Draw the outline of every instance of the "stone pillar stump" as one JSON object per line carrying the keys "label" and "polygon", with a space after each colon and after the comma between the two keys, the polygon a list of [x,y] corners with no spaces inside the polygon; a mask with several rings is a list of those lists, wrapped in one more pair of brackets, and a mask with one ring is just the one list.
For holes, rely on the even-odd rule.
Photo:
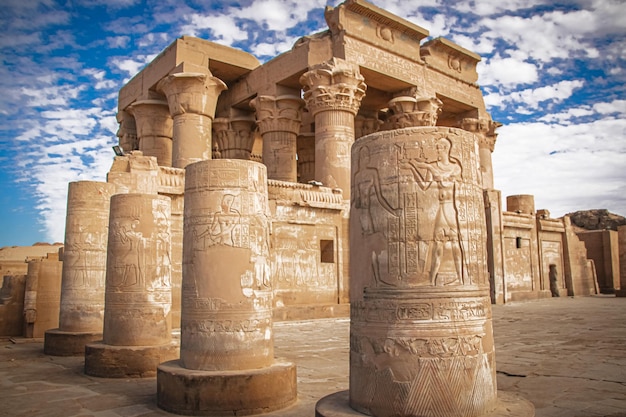
{"label": "stone pillar stump", "polygon": [[69,356],[84,355],[85,344],[101,339],[103,330],[109,209],[111,196],[115,193],[116,185],[108,183],[89,181],[70,182],[68,189],[65,240],[63,256],[61,298],[58,328],[45,331],[44,353],[57,356]]}
{"label": "stone pillar stump", "polygon": [[155,376],[157,364],[178,357],[178,347],[171,337],[171,263],[166,261],[171,255],[171,234],[170,227],[171,205],[169,197],[145,194],[119,194],[112,197],[109,228],[103,341],[86,345],[85,352],[85,373],[93,376],[115,378]]}
{"label": "stone pillar stump", "polygon": [[[485,219],[479,156],[474,135],[459,129],[439,127],[414,127],[372,134],[359,139],[352,148],[350,232],[350,291],[351,315],[349,395],[338,394],[322,399],[317,406],[317,416],[440,417],[531,416],[532,406],[522,400],[520,407],[498,401],[487,262]],[[338,399],[348,397],[348,405]]]}
{"label": "stone pillar stump", "polygon": [[188,165],[186,169],[184,212],[183,263],[183,285],[180,359],[161,364],[158,368],[157,381],[157,401],[159,407],[170,412],[187,415],[245,415],[265,412],[289,406],[296,398],[296,371],[294,363],[274,359],[272,322],[272,292],[269,263],[269,213],[266,170],[264,165],[251,161],[221,159],[203,161]]}

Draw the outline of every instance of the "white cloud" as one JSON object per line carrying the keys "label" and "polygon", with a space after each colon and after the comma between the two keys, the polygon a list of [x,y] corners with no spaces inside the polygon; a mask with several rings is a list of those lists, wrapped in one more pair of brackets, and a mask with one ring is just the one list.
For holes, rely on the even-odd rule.
{"label": "white cloud", "polygon": [[532,84],[538,80],[538,73],[536,65],[522,60],[510,57],[503,58],[497,54],[494,58],[482,60],[477,69],[479,76],[479,81],[481,85],[486,86],[495,84],[507,86],[514,86],[520,84]]}
{"label": "white cloud", "polygon": [[212,34],[212,40],[222,43],[228,46],[232,45],[234,42],[248,39],[248,33],[240,29],[232,16],[225,15],[213,16],[202,14],[193,14],[187,17],[189,23],[181,27],[182,33],[192,36],[199,36],[199,32],[207,31]]}
{"label": "white cloud", "polygon": [[488,107],[497,107],[504,108],[508,105],[517,105],[529,109],[540,109],[540,105],[544,106],[555,103],[559,103],[570,97],[575,89],[581,88],[585,83],[580,80],[564,80],[555,84],[534,88],[525,89],[520,91],[504,92],[494,92],[490,93],[485,96],[485,102]]}
{"label": "white cloud", "polygon": [[485,16],[506,12],[514,12],[518,10],[530,8],[537,5],[545,4],[545,0],[500,0],[496,1],[490,0],[464,0],[456,3],[454,8],[463,13],[473,13],[478,15]]}
{"label": "white cloud", "polygon": [[626,194],[623,187],[626,182],[626,142],[614,139],[626,136],[626,120],[608,118],[580,124],[562,125],[543,123],[521,123],[506,125],[499,129],[499,135],[493,156],[494,175],[495,187],[503,191],[503,196],[517,194],[535,194],[536,208],[546,208],[554,215],[559,216],[575,210],[591,208],[606,208],[616,213],[626,214]]}

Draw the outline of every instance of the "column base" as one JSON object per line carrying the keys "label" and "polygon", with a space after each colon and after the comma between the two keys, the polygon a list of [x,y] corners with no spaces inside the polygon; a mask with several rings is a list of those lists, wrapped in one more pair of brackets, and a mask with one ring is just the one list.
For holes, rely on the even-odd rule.
{"label": "column base", "polygon": [[173,341],[168,344],[159,346],[115,346],[102,343],[94,343],[85,345],[85,359],[84,370],[85,374],[92,376],[108,378],[135,378],[154,377],[157,373],[157,367],[160,363],[174,359],[179,357],[179,345],[178,341]]}
{"label": "column base", "polygon": [[297,398],[297,388],[296,367],[293,363],[278,359],[269,367],[258,369],[226,371],[214,371],[192,370],[181,367],[179,360],[159,364],[157,376],[157,404],[161,409],[177,414],[199,416],[247,415],[264,413],[284,408],[295,402]]}
{"label": "column base", "polygon": [[80,356],[85,354],[85,345],[97,341],[102,340],[102,332],[69,332],[58,329],[50,329],[45,332],[44,339],[44,352],[46,355],[59,356]]}
{"label": "column base", "polygon": [[[491,412],[478,417],[535,417],[535,411],[534,405],[517,394],[503,391],[498,391],[497,404],[496,408]],[[366,415],[352,409],[349,405],[349,391],[347,390],[331,394],[318,401],[315,408],[315,417],[362,417]],[[441,415],[434,411],[432,415]]]}

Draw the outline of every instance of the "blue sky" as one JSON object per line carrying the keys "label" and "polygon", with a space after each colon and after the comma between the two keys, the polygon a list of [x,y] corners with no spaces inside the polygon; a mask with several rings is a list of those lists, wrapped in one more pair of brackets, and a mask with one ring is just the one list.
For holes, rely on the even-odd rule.
{"label": "blue sky", "polygon": [[[115,117],[118,89],[178,36],[189,35],[244,49],[264,61],[290,49],[299,37],[326,29],[322,11],[327,4],[334,6],[338,1],[316,0],[192,1],[154,0],[4,0],[0,13],[0,153],[0,246],[63,241],[67,183],[79,180],[105,180],[114,155],[111,146],[115,144],[117,125]],[[485,101],[493,119],[502,123],[493,156],[496,188],[505,195],[534,194],[537,208],[546,208],[556,217],[580,209],[603,208],[626,216],[626,2],[622,0],[410,0],[372,0],[374,4],[429,30],[431,37],[443,36],[484,57],[478,68]]]}

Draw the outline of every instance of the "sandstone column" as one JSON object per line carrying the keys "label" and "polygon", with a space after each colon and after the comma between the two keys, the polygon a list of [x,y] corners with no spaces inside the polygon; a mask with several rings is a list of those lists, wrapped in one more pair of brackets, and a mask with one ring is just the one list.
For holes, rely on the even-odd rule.
{"label": "sandstone column", "polygon": [[212,154],[212,123],[219,93],[227,88],[225,83],[210,74],[182,72],[169,75],[159,82],[156,88],[166,95],[171,115],[174,119],[172,162],[174,167],[185,168],[189,163],[210,159]]}
{"label": "sandstone column", "polygon": [[359,108],[366,89],[364,78],[359,72],[358,66],[337,58],[314,66],[299,79],[304,88],[304,96],[308,109],[315,118],[315,170],[316,180],[321,181],[324,186],[342,189],[344,198],[350,199],[350,148],[355,139],[354,120]]}
{"label": "sandstone column", "polygon": [[217,150],[219,151],[220,159],[233,159],[250,160],[255,138],[254,131],[256,126],[254,118],[249,118],[242,117],[233,119],[225,118],[216,118],[213,123],[213,129],[215,133],[214,141],[217,145]]}
{"label": "sandstone column", "polygon": [[171,257],[170,204],[169,197],[145,194],[119,194],[111,197],[111,211],[109,222],[104,325],[102,342],[87,344],[85,348],[85,373],[92,376],[116,378],[155,376],[158,363],[177,357],[178,348],[171,338],[171,263],[166,260]]}
{"label": "sandstone column", "polygon": [[480,161],[482,177],[483,189],[494,189],[494,183],[492,161],[492,155],[497,137],[497,133],[495,131],[501,124],[485,118],[464,118],[461,122],[461,128],[475,134],[478,140],[480,156]]}
{"label": "sandstone column", "polygon": [[298,171],[298,182],[305,183],[305,184],[315,180],[315,133],[301,133],[297,138]]}
{"label": "sandstone column", "polygon": [[297,182],[297,162],[296,158],[297,148],[297,136],[300,130],[301,116],[301,110],[305,102],[297,96],[259,96],[252,100],[250,104],[256,111],[257,124],[263,139],[263,162],[266,166],[268,179],[292,182]]}
{"label": "sandstone column", "polygon": [[104,311],[106,264],[110,198],[115,193],[116,185],[107,183],[88,181],[79,181],[69,183],[68,192],[65,237],[63,257],[61,299],[58,329],[47,330],[45,334],[44,353],[59,356],[83,355],[85,344],[102,338]]}
{"label": "sandstone column", "polygon": [[350,224],[350,296],[351,300],[350,383],[349,393],[338,393],[322,399],[316,407],[317,416],[358,416],[345,403],[358,412],[376,417],[409,416],[432,417],[533,416],[532,406],[507,395],[498,401],[486,254],[486,231],[478,152],[473,135],[460,129],[437,127],[416,127],[372,134],[357,141],[352,148],[352,194]]}
{"label": "sandstone column", "polygon": [[133,103],[127,110],[134,116],[137,129],[138,141],[138,149],[142,152],[144,156],[153,156],[157,158],[158,165],[163,166],[172,166],[172,120],[166,102],[159,100],[144,100]]}
{"label": "sandstone column", "polygon": [[269,228],[266,169],[264,165],[250,161],[220,159],[204,161],[189,165],[186,170],[183,258],[183,291],[180,359],[159,365],[157,379],[157,395],[159,407],[178,414],[195,415],[243,415],[265,412],[284,407],[292,403],[296,397],[296,372],[293,363],[273,360],[272,294],[269,259]]}

